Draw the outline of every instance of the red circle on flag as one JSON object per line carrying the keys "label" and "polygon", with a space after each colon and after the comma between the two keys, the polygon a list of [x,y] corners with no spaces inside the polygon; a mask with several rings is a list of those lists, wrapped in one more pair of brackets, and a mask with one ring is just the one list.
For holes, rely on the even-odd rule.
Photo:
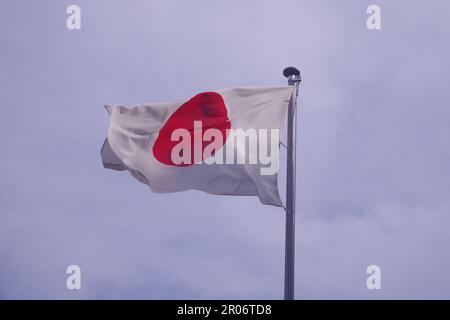
{"label": "red circle on flag", "polygon": [[[217,129],[221,132],[222,138],[222,147],[226,140],[228,135],[228,131],[231,127],[231,123],[228,117],[227,109],[222,96],[216,92],[205,92],[196,95],[177,109],[168,119],[159,131],[159,134],[153,146],[153,153],[156,159],[162,163],[174,166],[188,166],[194,164],[194,146],[197,142],[194,138],[194,121],[201,121],[202,129],[201,137],[203,138],[204,132],[211,128]],[[175,164],[172,158],[172,150],[180,141],[171,141],[172,133],[178,129],[185,129],[190,132],[191,155],[191,159],[190,163]],[[201,160],[203,160],[203,152],[206,146],[213,142],[201,140]]]}

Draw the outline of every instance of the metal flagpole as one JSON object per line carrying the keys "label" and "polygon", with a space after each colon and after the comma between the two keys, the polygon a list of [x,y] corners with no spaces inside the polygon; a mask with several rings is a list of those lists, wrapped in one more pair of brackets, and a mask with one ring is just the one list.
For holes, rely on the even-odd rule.
{"label": "metal flagpole", "polygon": [[288,80],[288,85],[295,86],[295,95],[293,103],[289,104],[288,114],[287,135],[287,161],[286,194],[286,218],[285,241],[285,273],[284,296],[285,300],[294,300],[294,284],[295,262],[295,219],[296,169],[295,151],[296,145],[296,115],[298,91],[301,80],[300,71],[294,67],[288,67],[284,69],[283,74]]}

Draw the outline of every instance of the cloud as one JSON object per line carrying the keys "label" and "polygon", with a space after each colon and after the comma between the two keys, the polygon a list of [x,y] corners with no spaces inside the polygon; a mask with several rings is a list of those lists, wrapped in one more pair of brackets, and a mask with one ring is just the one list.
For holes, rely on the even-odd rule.
{"label": "cloud", "polygon": [[[169,1],[138,1],[132,6],[122,1],[78,1],[82,11],[82,31],[68,31],[65,27],[66,3],[2,1],[0,37],[5,46],[0,53],[0,96],[0,147],[3,151],[0,172],[0,297],[5,299],[28,298],[151,298],[156,299],[239,298],[282,299],[283,286],[284,215],[281,209],[261,206],[257,199],[213,196],[197,192],[156,195],[127,175],[102,169],[99,153],[106,131],[108,118],[102,105],[116,102],[128,105],[150,101],[159,102],[183,99],[202,91],[235,86],[285,84],[281,69],[293,63],[302,69],[298,142],[298,161],[296,297],[301,298],[450,298],[448,243],[449,176],[448,125],[448,46],[444,39],[449,30],[445,14],[448,4],[413,0],[406,5],[378,0],[382,13],[382,30],[373,32],[366,29],[366,4],[350,0],[343,3],[291,1],[280,3],[253,1],[242,4],[199,1],[182,4]],[[68,291],[65,287],[67,265],[79,264],[82,271],[82,291]],[[366,290],[366,266],[377,263],[382,269],[382,291]]]}

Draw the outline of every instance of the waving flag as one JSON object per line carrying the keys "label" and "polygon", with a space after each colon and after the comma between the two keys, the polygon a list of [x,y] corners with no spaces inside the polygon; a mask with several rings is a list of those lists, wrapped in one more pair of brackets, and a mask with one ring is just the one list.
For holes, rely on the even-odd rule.
{"label": "waving flag", "polygon": [[186,101],[169,103],[142,104],[129,108],[119,105],[106,105],[110,118],[110,123],[107,136],[101,152],[104,167],[116,170],[127,170],[138,180],[148,185],[152,191],[162,193],[190,190],[200,190],[211,194],[257,196],[263,204],[279,206],[283,205],[279,195],[277,181],[280,134],[280,130],[289,105],[294,99],[292,86],[281,87],[257,87],[239,88],[200,93]]}

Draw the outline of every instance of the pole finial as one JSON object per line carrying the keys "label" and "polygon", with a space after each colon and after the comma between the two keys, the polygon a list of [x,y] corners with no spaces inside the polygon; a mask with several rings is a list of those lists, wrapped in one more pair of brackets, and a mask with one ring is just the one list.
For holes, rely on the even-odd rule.
{"label": "pole finial", "polygon": [[283,70],[283,74],[287,79],[288,77],[288,84],[291,85],[298,85],[299,82],[301,82],[301,77],[300,72],[296,67],[290,66],[288,67],[287,67]]}

